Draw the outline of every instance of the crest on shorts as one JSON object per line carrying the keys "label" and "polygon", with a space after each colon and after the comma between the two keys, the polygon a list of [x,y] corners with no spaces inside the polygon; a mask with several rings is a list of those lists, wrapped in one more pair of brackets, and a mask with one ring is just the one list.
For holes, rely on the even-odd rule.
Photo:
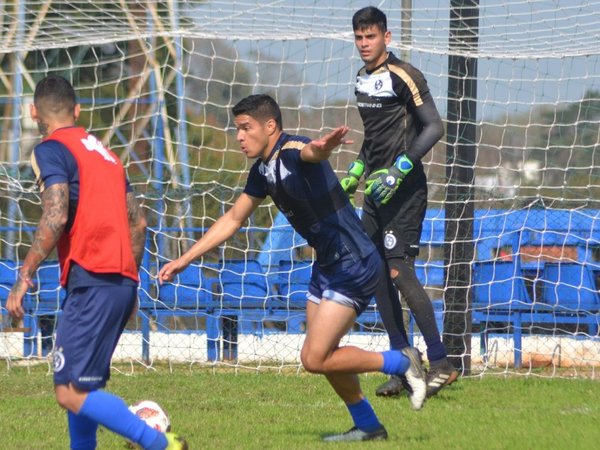
{"label": "crest on shorts", "polygon": [[53,352],[53,364],[54,372],[59,372],[64,368],[65,364],[65,358],[61,347]]}
{"label": "crest on shorts", "polygon": [[384,244],[385,248],[389,250],[394,248],[397,244],[397,240],[394,234],[390,231],[385,234],[384,239]]}

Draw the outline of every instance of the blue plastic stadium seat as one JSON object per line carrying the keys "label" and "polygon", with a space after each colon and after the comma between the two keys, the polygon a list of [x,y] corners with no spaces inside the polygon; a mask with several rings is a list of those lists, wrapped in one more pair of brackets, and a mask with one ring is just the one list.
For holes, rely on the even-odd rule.
{"label": "blue plastic stadium seat", "polygon": [[151,300],[143,300],[142,307],[148,307],[176,309],[197,309],[206,307],[209,301],[209,287],[202,274],[202,267],[197,264],[191,264],[186,269],[176,276],[171,283],[166,283],[158,286],[157,290],[158,303]]}
{"label": "blue plastic stadium seat", "polygon": [[267,309],[272,298],[273,294],[267,274],[263,270],[259,262],[255,260],[225,260],[217,264],[212,264],[209,266],[219,272],[212,278],[211,285],[208,289],[212,291],[213,299],[213,306],[224,308],[256,308]]}
{"label": "blue plastic stadium seat", "polygon": [[[59,285],[59,263],[51,260],[42,263],[32,280],[35,288],[29,290],[23,301],[23,306],[25,310],[25,315],[23,319],[24,333],[24,356],[38,356],[38,335],[41,331],[42,345],[42,356],[46,355],[51,351],[53,344],[53,334],[55,326],[56,316],[60,314],[60,306],[65,297],[65,292]],[[0,263],[0,303],[5,309],[8,294],[17,277],[17,266],[15,262],[3,259]]]}
{"label": "blue plastic stadium seat", "polygon": [[542,275],[542,302],[552,306],[580,312],[598,312],[600,309],[600,300],[593,271],[588,265],[574,262],[560,262],[556,263],[546,263]]}
{"label": "blue plastic stadium seat", "polygon": [[261,335],[265,332],[264,322],[269,321],[283,320],[279,316],[275,315],[272,307],[275,300],[274,290],[270,282],[269,274],[265,273],[260,263],[254,259],[244,260],[231,259],[213,263],[204,264],[204,274],[207,288],[211,293],[209,316],[216,324],[217,332],[216,348],[209,343],[209,360],[219,359],[219,348],[222,344],[222,355],[224,359],[236,360],[237,355],[238,333],[255,333]]}
{"label": "blue plastic stadium seat", "polygon": [[216,360],[218,355],[217,344],[219,333],[217,320],[210,312],[212,296],[210,292],[210,281],[203,276],[203,267],[197,264],[190,264],[187,268],[176,276],[172,282],[156,286],[157,296],[156,300],[147,295],[140,295],[140,317],[142,325],[142,358],[148,362],[150,358],[150,317],[154,319],[162,331],[169,329],[163,326],[165,319],[172,317],[192,317],[196,319],[200,317],[205,317],[205,323],[207,338],[208,360]]}
{"label": "blue plastic stadium seat", "polygon": [[[35,288],[29,290],[24,300],[24,306],[32,312],[41,311],[55,313],[59,311],[61,305],[61,301],[65,298],[65,291],[61,289],[59,280],[60,274],[58,261],[49,261],[43,262],[32,279]],[[0,260],[0,302],[5,303],[10,290],[17,278],[17,267],[15,262],[7,260]]]}
{"label": "blue plastic stadium seat", "polygon": [[509,308],[530,307],[532,303],[526,287],[522,272],[517,261],[481,261],[473,263],[473,306],[476,310],[488,307],[502,307]]}
{"label": "blue plastic stadium seat", "polygon": [[10,260],[0,260],[0,303],[4,308],[9,293],[11,288],[15,281],[17,276],[16,267],[15,263]]}
{"label": "blue plastic stadium seat", "polygon": [[[515,367],[520,367],[522,359],[522,329],[523,315],[532,312],[534,307],[526,287],[524,277],[518,260],[508,261],[493,260],[495,261],[481,261],[473,263],[473,323],[501,322],[513,325],[505,328],[507,333],[512,330],[512,334],[514,345],[514,361]],[[487,358],[488,326],[486,325],[480,337],[482,355]]]}
{"label": "blue plastic stadium seat", "polygon": [[33,281],[36,286],[36,293],[27,295],[25,302],[29,302],[31,307],[36,311],[44,313],[57,313],[66,295],[66,291],[60,287],[60,269],[58,261],[45,261],[38,269]]}
{"label": "blue plastic stadium seat", "polygon": [[299,261],[281,260],[279,264],[277,275],[276,284],[278,288],[278,293],[282,301],[291,308],[304,308],[306,304],[306,296],[310,282],[312,271],[312,261],[307,260]]}

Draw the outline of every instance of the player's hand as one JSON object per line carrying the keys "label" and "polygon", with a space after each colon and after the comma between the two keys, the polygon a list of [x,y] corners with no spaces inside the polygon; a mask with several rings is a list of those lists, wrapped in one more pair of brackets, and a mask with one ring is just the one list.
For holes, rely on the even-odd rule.
{"label": "player's hand", "polygon": [[17,320],[21,320],[24,316],[23,299],[28,289],[34,285],[29,278],[20,275],[9,293],[6,304],[6,308],[10,316]]}
{"label": "player's hand", "polygon": [[159,270],[158,277],[159,284],[161,285],[165,282],[171,282],[175,276],[181,272],[186,268],[188,264],[187,264],[180,258],[166,264]]}
{"label": "player's hand", "polygon": [[393,197],[404,178],[413,168],[413,164],[405,154],[401,154],[390,168],[377,170],[370,175],[366,181],[365,195],[370,196],[376,202],[380,204],[386,204]]}
{"label": "player's hand", "polygon": [[359,185],[359,181],[362,176],[364,172],[364,162],[360,160],[355,160],[348,166],[347,176],[341,179],[340,182],[341,186],[348,196],[351,204],[355,207],[354,195]]}
{"label": "player's hand", "polygon": [[346,126],[341,126],[334,129],[334,130],[318,139],[311,141],[312,146],[320,151],[325,153],[329,153],[338,146],[344,144],[352,144],[355,142],[353,140],[345,139],[345,135],[349,132],[350,128]]}

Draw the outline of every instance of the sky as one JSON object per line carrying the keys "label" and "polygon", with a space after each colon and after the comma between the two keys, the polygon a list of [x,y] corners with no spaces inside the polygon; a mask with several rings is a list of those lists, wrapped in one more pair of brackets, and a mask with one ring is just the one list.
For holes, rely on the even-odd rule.
{"label": "sky", "polygon": [[[357,9],[369,5],[379,6],[388,16],[388,26],[394,38],[389,48],[400,56],[404,55],[425,74],[438,107],[443,112],[446,106],[449,18],[449,0],[414,0],[411,24],[412,42],[409,53],[401,45],[401,0],[359,1],[345,0],[289,0],[267,1],[235,0],[214,0],[195,6],[194,13],[198,26],[193,32],[202,37],[228,37],[249,64],[259,53],[265,62],[270,57],[287,59],[302,75],[305,84],[315,86],[316,96],[306,96],[306,106],[320,100],[327,101],[352,97],[354,75],[361,64],[352,41],[351,16]],[[600,89],[600,0],[480,0],[479,47],[473,55],[478,56],[478,117],[482,120],[495,120],[511,114],[528,110],[532,104],[555,106],[581,99],[586,91]],[[260,83],[261,64],[257,64],[255,68]],[[285,43],[274,44],[273,37]]]}

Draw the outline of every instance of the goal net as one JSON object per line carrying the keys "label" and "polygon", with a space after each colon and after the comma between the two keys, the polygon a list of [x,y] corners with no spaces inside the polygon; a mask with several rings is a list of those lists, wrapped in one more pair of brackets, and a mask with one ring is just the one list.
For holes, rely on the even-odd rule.
{"label": "goal net", "polygon": [[[52,255],[37,275],[35,289],[26,297],[27,316],[17,324],[6,315],[5,303],[16,272],[28,249],[42,208],[28,158],[40,135],[28,114],[35,83],[48,74],[62,75],[73,82],[83,110],[79,121],[121,157],[134,190],[143,205],[149,226],[139,292],[141,312],[128,325],[114,358],[155,366],[158,361],[297,369],[305,324],[302,304],[313,253],[267,199],[237,235],[185,271],[172,284],[158,285],[156,275],[161,265],[185,252],[233,203],[243,189],[250,164],[237,145],[230,108],[251,93],[269,93],[281,104],[286,132],[316,137],[341,124],[350,125],[355,143],[338,148],[329,160],[340,177],[361,148],[362,127],[354,99],[354,80],[361,63],[353,44],[351,16],[368,1],[238,0],[112,2],[23,0],[0,3],[0,107],[3,119],[0,130],[0,356],[10,361],[43,359],[52,348],[52,335],[63,292],[58,288],[56,255]],[[476,45],[449,47],[451,3],[459,13],[463,2],[381,0],[378,5],[387,15],[392,37],[390,50],[423,71],[446,126],[449,99],[449,55],[459,55],[476,62],[477,71],[462,78],[475,78],[475,114],[469,121],[476,131],[472,145],[474,166],[448,156],[455,143],[446,135],[425,158],[430,200],[416,270],[433,302],[438,323],[447,336],[464,341],[458,357],[469,360],[471,373],[520,371],[531,374],[537,366],[593,372],[600,363],[598,280],[600,265],[600,0],[483,2],[479,7]],[[387,349],[388,341],[373,303],[344,341],[371,349]],[[447,206],[453,203],[473,206],[472,228],[467,237],[447,232],[456,217],[447,217]],[[473,168],[465,198],[449,197],[454,172]],[[406,324],[414,344],[425,350],[423,339],[406,309]],[[468,289],[466,304],[450,302],[446,293],[454,288]],[[456,243],[471,249],[472,257],[457,263],[452,254]],[[468,283],[451,277],[456,263],[467,267]]]}

